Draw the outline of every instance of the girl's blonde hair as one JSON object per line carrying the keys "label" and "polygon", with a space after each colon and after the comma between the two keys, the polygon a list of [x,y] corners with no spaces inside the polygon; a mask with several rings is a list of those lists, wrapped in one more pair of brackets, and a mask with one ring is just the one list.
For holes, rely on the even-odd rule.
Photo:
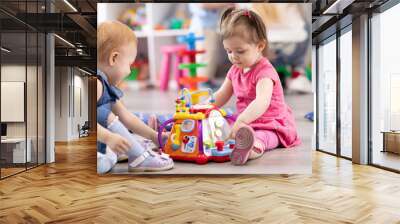
{"label": "girl's blonde hair", "polygon": [[[260,16],[256,13],[250,10],[246,9],[242,9],[228,8],[222,15],[220,25],[220,29],[222,38],[225,39],[229,38],[233,36],[240,36],[244,38],[248,41],[252,43],[257,44],[263,41],[266,45],[262,52],[265,57],[267,55],[268,47],[267,29],[263,21]],[[240,31],[235,28],[241,25],[247,29],[247,32]]]}
{"label": "girl's blonde hair", "polygon": [[117,21],[107,21],[100,24],[97,29],[97,62],[107,62],[109,57],[112,52],[118,50],[118,48],[127,44],[132,43],[137,43],[137,39],[135,34],[133,30],[131,30],[128,26]]}

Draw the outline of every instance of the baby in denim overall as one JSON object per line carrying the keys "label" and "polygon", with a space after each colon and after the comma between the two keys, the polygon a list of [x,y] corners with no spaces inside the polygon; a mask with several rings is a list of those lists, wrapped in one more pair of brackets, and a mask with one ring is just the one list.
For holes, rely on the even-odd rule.
{"label": "baby in denim overall", "polygon": [[133,31],[128,27],[120,22],[111,21],[102,23],[98,26],[97,35],[97,62],[98,60],[97,84],[97,171],[102,174],[111,170],[117,162],[118,155],[126,155],[128,158],[128,171],[161,171],[173,168],[173,162],[166,154],[159,154],[144,148],[130,132],[137,134],[151,140],[157,145],[157,132],[146,125],[137,117],[127,110],[120,100],[124,93],[115,86],[121,81],[130,73],[130,65],[134,62],[137,52],[137,40]]}

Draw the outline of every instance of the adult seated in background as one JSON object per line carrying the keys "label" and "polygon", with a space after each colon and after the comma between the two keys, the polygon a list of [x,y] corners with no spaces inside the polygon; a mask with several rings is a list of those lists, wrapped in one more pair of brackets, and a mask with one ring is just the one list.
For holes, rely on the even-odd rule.
{"label": "adult seated in background", "polygon": [[189,11],[191,12],[192,18],[189,30],[200,36],[204,36],[204,41],[198,41],[196,48],[201,50],[205,50],[205,54],[198,54],[196,60],[200,63],[204,63],[208,65],[203,68],[199,68],[198,71],[199,76],[204,76],[208,77],[208,82],[200,84],[200,88],[207,88],[216,89],[218,87],[214,80],[219,66],[227,60],[226,54],[220,54],[220,52],[224,52],[219,31],[219,24],[222,12],[228,8],[234,6],[234,3],[189,3]]}

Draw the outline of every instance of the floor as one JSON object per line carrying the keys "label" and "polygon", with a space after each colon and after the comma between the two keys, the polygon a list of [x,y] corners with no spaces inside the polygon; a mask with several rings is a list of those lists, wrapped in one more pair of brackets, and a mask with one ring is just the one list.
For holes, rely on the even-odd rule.
{"label": "floor", "polygon": [[17,168],[1,168],[1,178],[2,178],[15,174],[20,172],[25,171],[25,167],[21,168],[19,167]]}
{"label": "floor", "polygon": [[[156,172],[146,172],[146,174],[239,174],[307,174],[311,173],[311,137],[313,134],[313,123],[304,118],[305,114],[313,110],[313,95],[309,94],[301,95],[286,95],[286,101],[291,107],[294,113],[297,125],[302,141],[300,146],[288,149],[284,148],[280,148],[266,153],[260,158],[255,160],[250,161],[244,166],[233,166],[230,162],[220,163],[211,162],[205,165],[199,165],[192,163],[176,161],[173,169],[168,171]],[[127,89],[124,95],[124,103],[130,111],[137,112],[137,111],[153,113],[170,113],[174,111],[174,102],[177,96],[177,91],[161,92],[157,90],[151,91],[140,91]],[[143,174],[129,172],[127,163],[120,163],[115,166],[111,172],[117,174]],[[234,108],[234,101],[233,99],[228,103],[228,107]]]}
{"label": "floor", "polygon": [[379,165],[391,168],[391,169],[400,170],[400,155],[398,154],[393,153],[389,152],[382,152],[378,150],[375,150],[373,156],[373,163]]}
{"label": "floor", "polygon": [[0,172],[0,176],[1,178],[5,178],[11,175],[25,171],[27,169],[31,169],[36,167],[38,165],[35,163],[27,163],[25,168],[25,164],[18,164],[18,166],[17,167],[13,167],[1,168]]}
{"label": "floor", "polygon": [[400,175],[370,166],[356,165],[347,160],[337,158],[323,153],[312,151],[313,171],[311,175],[219,175],[205,176],[193,175],[171,176],[144,176],[110,175],[101,177],[96,174],[96,151],[95,136],[77,141],[56,145],[56,163],[42,166],[0,181],[0,223],[166,223],[311,223],[400,223],[400,197]]}

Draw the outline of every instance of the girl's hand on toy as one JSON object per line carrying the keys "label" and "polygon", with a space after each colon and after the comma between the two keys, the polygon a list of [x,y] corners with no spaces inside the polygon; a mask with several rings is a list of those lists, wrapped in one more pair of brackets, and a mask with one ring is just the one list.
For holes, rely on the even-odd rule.
{"label": "girl's hand on toy", "polygon": [[109,140],[105,143],[111,148],[109,149],[113,150],[117,155],[124,154],[131,148],[131,145],[128,140],[127,140],[123,137],[117,134],[113,133],[109,136]]}
{"label": "girl's hand on toy", "polygon": [[242,121],[240,120],[236,120],[232,128],[231,129],[230,136],[229,134],[230,138],[234,139],[236,135],[236,132],[242,127],[247,125]]}

